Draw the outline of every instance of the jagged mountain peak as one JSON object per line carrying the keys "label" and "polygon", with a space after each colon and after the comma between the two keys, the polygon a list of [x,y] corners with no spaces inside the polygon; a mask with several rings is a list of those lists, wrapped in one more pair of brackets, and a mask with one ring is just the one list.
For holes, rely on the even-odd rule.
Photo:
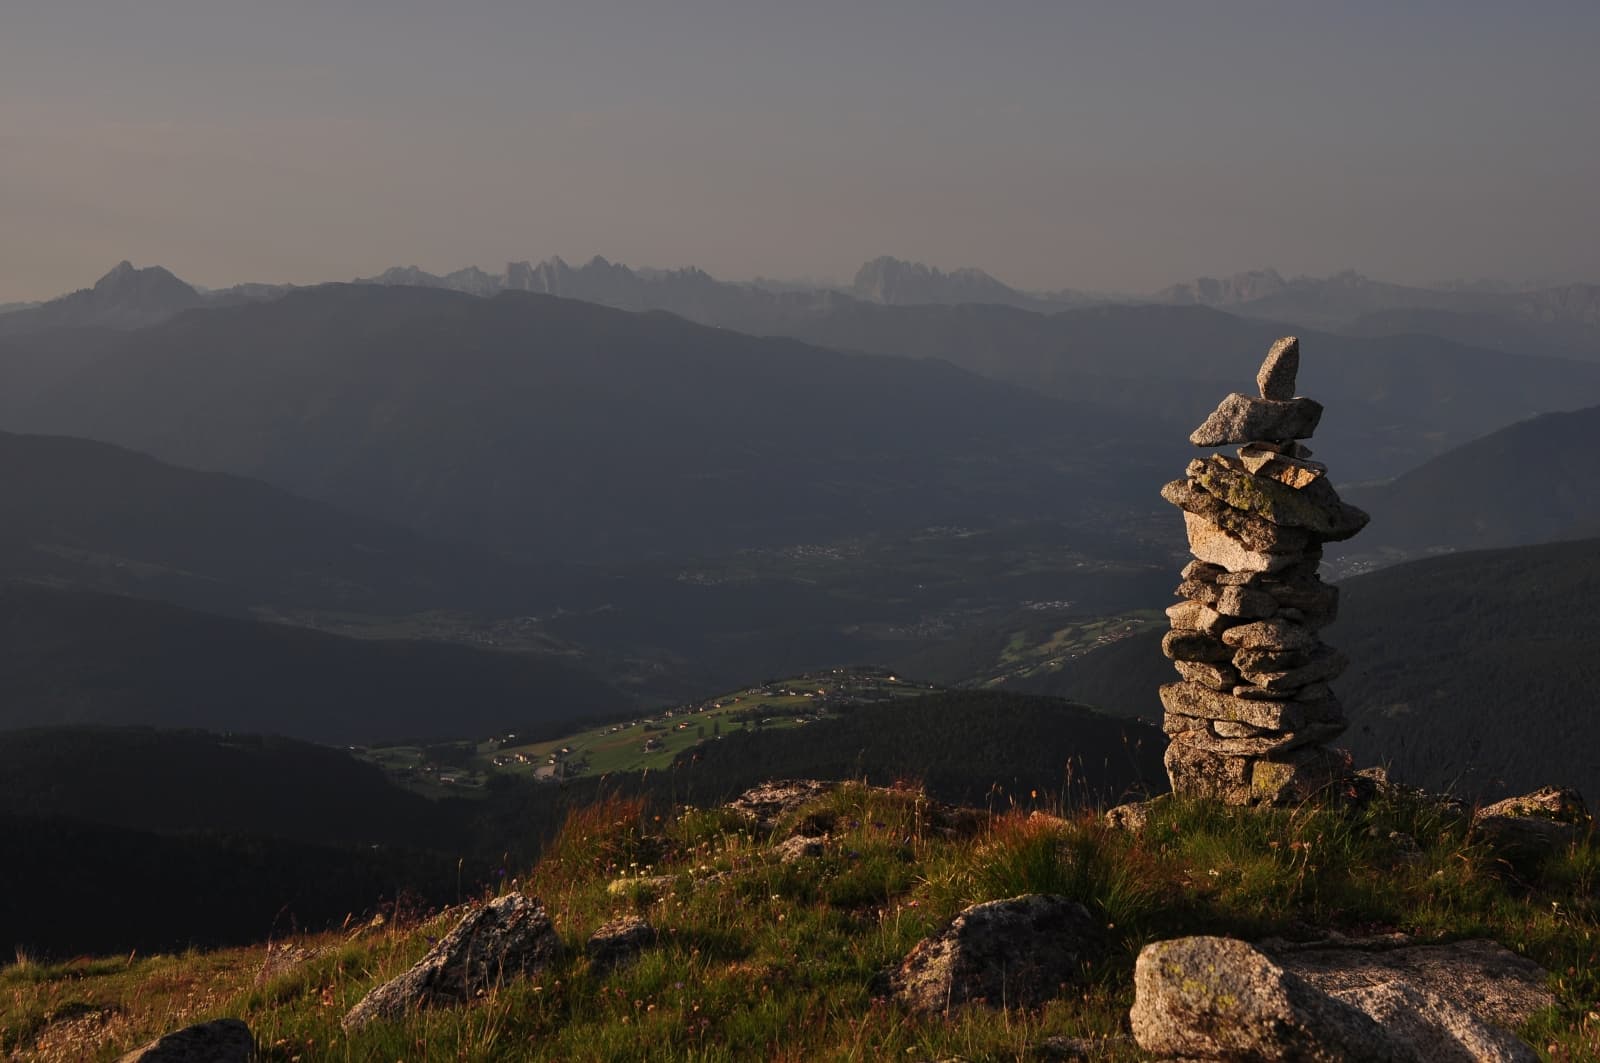
{"label": "jagged mountain peak", "polygon": [[58,327],[87,327],[134,328],[161,320],[183,310],[202,305],[205,300],[199,291],[161,266],[135,267],[129,260],[122,260],[92,285],[39,305],[7,314],[3,331],[8,334]]}

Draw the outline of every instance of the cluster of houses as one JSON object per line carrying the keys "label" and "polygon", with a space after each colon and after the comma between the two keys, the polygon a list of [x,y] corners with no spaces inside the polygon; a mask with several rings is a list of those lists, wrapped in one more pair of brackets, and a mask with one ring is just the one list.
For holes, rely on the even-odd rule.
{"label": "cluster of houses", "polygon": [[[695,726],[704,734],[704,724],[693,719],[701,714],[740,707],[732,722],[763,724],[789,718],[803,723],[826,716],[829,709],[853,703],[893,698],[896,686],[913,687],[885,669],[868,666],[844,668],[768,682],[725,697],[664,709],[655,715],[606,725],[595,736],[602,739],[635,729],[643,733],[638,748],[644,755],[668,749],[667,736],[659,732],[684,732]],[[514,732],[489,739],[490,762],[496,769],[531,769],[535,781],[555,781],[583,770],[588,754],[571,746],[541,753],[511,749],[519,740]],[[797,705],[769,706],[762,699],[800,699],[809,703],[802,709]]]}

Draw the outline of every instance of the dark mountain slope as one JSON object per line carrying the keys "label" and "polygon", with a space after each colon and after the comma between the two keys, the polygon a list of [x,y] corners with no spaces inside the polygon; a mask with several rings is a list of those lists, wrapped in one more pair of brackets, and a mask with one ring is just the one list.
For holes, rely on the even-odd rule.
{"label": "dark mountain slope", "polygon": [[1384,547],[1410,551],[1430,549],[1475,549],[1529,544],[1581,536],[1600,525],[1600,470],[1591,458],[1600,444],[1600,406],[1574,412],[1548,414],[1513,425],[1455,449],[1388,483],[1349,491],[1349,499],[1374,515],[1368,533],[1346,545],[1349,555],[1369,554]]}
{"label": "dark mountain slope", "polygon": [[[1050,315],[1055,307],[980,276],[946,275],[887,259],[865,267],[855,297],[832,291],[773,292],[715,280],[697,269],[644,273],[598,259],[577,269],[557,260],[508,272],[505,284],[631,309],[665,309],[696,321],[756,335],[782,335],[831,348],[918,358],[937,357],[977,373],[1059,397],[1182,422],[1199,421],[1218,394],[1250,380],[1267,345],[1280,334],[1299,332],[1307,352],[1302,390],[1334,406],[1320,444],[1344,477],[1359,480],[1394,475],[1442,451],[1527,416],[1600,402],[1600,368],[1578,338],[1600,336],[1593,297],[1577,288],[1492,295],[1406,288],[1348,275],[1322,280],[1251,277],[1222,287],[1240,298],[1189,298],[1175,301],[1225,305],[1228,314],[1204,305],[1100,305]],[[1438,335],[1404,335],[1430,329],[1377,329],[1355,336],[1326,331],[1368,307],[1431,305],[1475,307],[1485,299],[1512,300],[1480,314],[1494,329],[1451,328]],[[1514,336],[1543,337],[1567,327],[1571,341],[1513,343]],[[1569,353],[1592,360],[1589,365],[1527,355]],[[425,278],[421,283],[449,284],[448,278]]]}
{"label": "dark mountain slope", "polygon": [[377,768],[341,750],[283,738],[145,728],[53,727],[0,732],[0,814],[39,819],[60,818],[165,833],[204,831],[251,834],[327,844],[384,844],[449,850],[459,842],[455,836],[463,808],[460,802],[436,802],[397,787]]}
{"label": "dark mountain slope", "polygon": [[933,361],[849,356],[780,340],[760,340],[658,314],[628,314],[567,300],[507,292],[488,301],[442,290],[331,285],[260,304],[187,313],[162,325],[131,333],[91,365],[55,381],[24,407],[0,406],[10,425],[114,441],[177,463],[241,473],[384,520],[529,556],[709,552],[726,547],[1016,517],[1080,516],[1130,503],[1145,511],[1156,467],[1148,440],[1173,437],[1144,421],[1046,400]]}
{"label": "dark mountain slope", "polygon": [[626,699],[590,675],[551,657],[477,650],[451,644],[348,639],[297,628],[196,613],[162,603],[12,583],[0,586],[0,729],[72,723],[131,724],[273,733],[320,741],[365,743],[381,737],[448,737],[487,735],[509,729],[532,733],[577,719],[624,711]]}
{"label": "dark mountain slope", "polygon": [[[1463,554],[1408,563],[1343,582],[1340,619],[1328,632],[1328,641],[1350,656],[1352,668],[1334,684],[1353,726],[1343,739],[1362,763],[1389,763],[1400,778],[1431,788],[1453,787],[1469,795],[1502,796],[1548,783],[1575,785],[1588,794],[1600,794],[1600,621],[1591,606],[1600,592],[1600,539]],[[1030,688],[1074,698],[1106,711],[1160,719],[1156,688],[1175,676],[1159,651],[1160,631],[1127,639],[1074,661],[1055,676],[1031,682]]]}
{"label": "dark mountain slope", "polygon": [[999,306],[897,307],[838,301],[826,313],[798,312],[775,321],[725,322],[732,327],[785,334],[838,349],[941,358],[969,370],[1059,397],[1151,414],[1185,424],[1199,423],[1222,394],[1245,387],[1253,378],[1263,352],[1277,336],[1298,332],[1305,353],[1298,390],[1323,402],[1329,411],[1313,445],[1341,476],[1355,480],[1394,475],[1454,446],[1536,413],[1571,409],[1600,401],[1600,365],[1506,354],[1427,336],[1350,337],[1307,331],[1284,323],[1241,318],[1202,307],[1103,306],[1046,316]]}
{"label": "dark mountain slope", "polygon": [[491,864],[448,854],[387,848],[332,846],[235,834],[173,835],[59,819],[38,819],[0,814],[0,893],[8,902],[0,908],[0,939],[31,956],[61,960],[97,952],[182,953],[186,948],[280,939],[304,929],[320,932],[392,907],[398,892],[421,906],[442,906],[481,889]]}
{"label": "dark mountain slope", "polygon": [[465,548],[433,542],[405,529],[345,513],[253,480],[175,467],[119,447],[80,439],[0,433],[0,577],[46,579],[100,590],[165,599],[198,608],[241,613],[254,606],[384,612],[410,612],[447,607],[532,612],[541,604],[533,574]]}
{"label": "dark mountain slope", "polygon": [[[863,778],[883,786],[901,779],[916,781],[944,800],[980,806],[988,800],[1024,799],[1033,790],[1088,803],[1116,803],[1132,792],[1157,792],[1168,788],[1160,759],[1166,740],[1158,729],[1113,718],[1068,701],[995,692],[955,691],[910,701],[860,707],[832,720],[789,731],[731,733],[705,749],[703,762],[692,767],[684,781],[703,788],[720,775],[749,786],[766,778]],[[731,784],[718,792],[738,792]]]}

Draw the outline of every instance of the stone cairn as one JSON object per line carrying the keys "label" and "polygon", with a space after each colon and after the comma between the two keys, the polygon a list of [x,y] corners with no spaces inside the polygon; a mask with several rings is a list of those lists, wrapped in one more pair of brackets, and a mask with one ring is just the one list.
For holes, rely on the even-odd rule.
{"label": "stone cairn", "polygon": [[1174,793],[1213,797],[1233,805],[1291,802],[1334,782],[1344,770],[1341,758],[1322,745],[1344,732],[1347,722],[1328,684],[1348,663],[1344,656],[1321,642],[1316,633],[1336,617],[1338,588],[1323,583],[1318,573],[1323,543],[1351,538],[1368,522],[1367,514],[1339,499],[1322,466],[1298,440],[1311,438],[1323,412],[1320,403],[1294,395],[1300,348],[1296,337],[1286,337],[1273,344],[1257,377],[1260,397],[1231,393],[1189,438],[1199,448],[1241,445],[1236,457],[1218,453],[1190,462],[1185,477],[1165,485],[1161,496],[1183,510],[1193,560],[1184,569],[1162,649],[1183,679],[1161,687],[1165,732],[1172,738],[1165,759]]}

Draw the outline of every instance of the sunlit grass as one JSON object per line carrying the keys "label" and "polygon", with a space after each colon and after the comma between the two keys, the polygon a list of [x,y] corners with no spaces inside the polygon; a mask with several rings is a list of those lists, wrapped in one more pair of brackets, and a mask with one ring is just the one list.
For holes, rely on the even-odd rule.
{"label": "sunlit grass", "polygon": [[[1134,956],[1150,940],[1196,932],[1298,937],[1334,930],[1353,935],[1404,932],[1426,940],[1488,935],[1550,968],[1558,1005],[1523,1031],[1552,1060],[1597,1059],[1600,999],[1600,855],[1593,839],[1532,869],[1506,867],[1469,832],[1465,815],[1412,799],[1378,800],[1358,811],[1318,807],[1246,812],[1202,803],[1163,801],[1140,837],[1107,829],[1097,814],[1033,815],[1019,809],[976,817],[954,830],[920,792],[848,785],[790,816],[775,832],[827,836],[822,855],[785,865],[749,826],[725,809],[657,810],[636,799],[612,798],[572,814],[538,866],[508,875],[506,884],[541,897],[567,945],[565,958],[544,974],[497,988],[470,1008],[433,1010],[345,1035],[338,1020],[364,993],[414,963],[460,914],[446,912],[421,924],[299,939],[312,958],[268,975],[264,948],[170,957],[106,958],[59,965],[15,964],[0,971],[0,1048],[26,1049],[76,1016],[90,1016],[77,1058],[108,1059],[179,1024],[230,1014],[246,1019],[258,1036],[265,1059],[859,1060],[943,1058],[1020,1059],[1050,1036],[1095,1037],[1105,1060],[1138,1058],[1123,1039]],[[883,972],[967,904],[1044,891],[1080,901],[1105,924],[1109,945],[1078,989],[1036,1011],[964,1009],[947,1016],[917,1017],[885,998]],[[601,974],[589,967],[583,943],[599,924],[626,911],[639,911],[659,929],[659,942],[634,964]]]}

